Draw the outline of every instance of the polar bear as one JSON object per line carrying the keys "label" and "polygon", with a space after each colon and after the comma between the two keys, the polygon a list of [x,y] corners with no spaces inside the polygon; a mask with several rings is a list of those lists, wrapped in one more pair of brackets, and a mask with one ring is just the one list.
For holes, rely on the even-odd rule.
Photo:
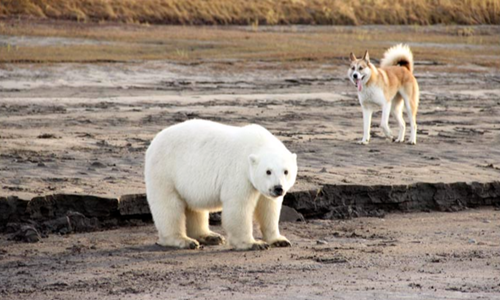
{"label": "polar bear", "polygon": [[[209,212],[222,211],[222,225],[228,236],[228,242],[234,249],[245,250],[264,250],[270,246],[279,247],[291,246],[289,240],[280,234],[278,223],[284,194],[295,184],[297,172],[297,158],[277,138],[264,128],[258,125],[249,125],[242,127],[236,127],[205,120],[189,120],[164,129],[152,141],[146,153],[145,164],[145,178],[147,198],[159,236],[157,244],[187,249],[197,249],[200,244],[209,245],[217,245],[225,243],[224,237],[209,230]],[[253,236],[253,219],[254,215],[260,227],[264,241],[256,241]]]}

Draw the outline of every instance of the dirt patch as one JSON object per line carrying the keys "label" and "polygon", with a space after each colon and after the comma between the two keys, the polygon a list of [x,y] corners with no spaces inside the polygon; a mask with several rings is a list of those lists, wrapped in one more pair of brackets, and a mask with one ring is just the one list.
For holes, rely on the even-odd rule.
{"label": "dirt patch", "polygon": [[[149,49],[138,57],[178,57],[169,61],[130,61],[133,51],[126,54],[120,63],[44,63],[53,59],[60,62],[78,46],[94,47],[92,59],[117,59],[107,44],[63,44],[64,51],[30,49],[8,54],[9,61],[37,56],[38,64],[5,64],[0,67],[0,210],[12,223],[23,224],[0,236],[0,292],[2,299],[60,299],[184,298],[217,298],[358,299],[499,299],[498,212],[492,207],[473,211],[470,207],[498,204],[500,152],[498,65],[482,63],[495,60],[500,52],[497,35],[476,36],[468,40],[446,32],[447,28],[386,28],[391,35],[383,35],[384,28],[347,28],[330,36],[326,28],[307,28],[302,32],[249,33],[247,29],[205,29],[203,34],[247,42],[242,46],[202,50],[200,41],[191,39],[187,44],[195,46],[191,58],[182,57],[189,46],[176,51],[160,44],[150,48],[140,44],[156,35],[165,40],[177,30],[179,34],[173,45],[202,30],[190,28],[162,32],[166,28],[108,27],[99,32],[81,23],[82,29],[89,37],[106,41],[108,35],[121,42],[140,41],[138,45],[124,49]],[[300,223],[283,223],[281,228],[295,247],[261,252],[234,252],[223,246],[194,251],[177,251],[155,247],[155,229],[151,224],[129,216],[147,214],[142,197],[129,196],[130,206],[120,204],[119,197],[144,193],[143,171],[144,153],[154,135],[166,126],[192,118],[202,118],[237,125],[259,122],[275,134],[299,157],[299,179],[286,202],[307,217],[344,220],[310,220]],[[371,142],[367,147],[355,144],[362,137],[362,116],[353,85],[345,78],[347,64],[339,54],[321,50],[332,47],[340,53],[371,48],[375,59],[391,42],[382,38],[407,41],[408,36],[416,38],[416,73],[422,92],[418,119],[418,145],[394,144],[384,138],[376,124],[381,115],[375,114]],[[463,210],[454,214],[439,212],[403,214],[387,212],[416,210]],[[70,30],[54,27],[50,32],[70,39]],[[97,205],[66,205],[84,198]],[[164,46],[168,55],[148,56]],[[35,244],[21,243],[15,240],[39,241]],[[224,59],[215,55],[224,49]],[[474,42],[474,47],[461,47]]]}
{"label": "dirt patch", "polygon": [[[405,185],[420,182],[497,182],[500,153],[497,148],[500,130],[497,120],[500,90],[496,88],[494,75],[474,74],[454,74],[446,77],[435,65],[435,75],[417,74],[422,91],[418,120],[418,144],[414,146],[394,144],[384,138],[376,123],[381,115],[375,113],[371,144],[366,147],[355,145],[362,135],[362,116],[353,88],[340,70],[309,78],[306,84],[273,77],[272,72],[254,82],[252,73],[248,75],[248,85],[228,81],[227,85],[212,83],[219,94],[202,86],[178,94],[182,87],[170,87],[157,83],[148,88],[97,87],[84,83],[73,87],[57,86],[4,92],[0,102],[2,151],[0,155],[0,195],[7,196],[15,195],[25,199],[53,193],[98,195],[113,197],[144,192],[143,165],[144,153],[154,135],[166,126],[192,118],[202,118],[237,125],[256,123],[263,125],[280,138],[293,151],[299,154],[299,180],[295,191],[309,190],[327,184]],[[299,79],[305,77],[300,70],[295,72]],[[260,87],[256,91],[248,86]],[[324,81],[325,76],[333,80]]]}
{"label": "dirt patch", "polygon": [[[139,299],[218,299],[222,297],[249,299],[276,297],[290,299],[372,299],[382,297],[386,299],[499,299],[500,287],[498,280],[500,260],[497,254],[498,248],[499,212],[489,209],[447,213],[392,214],[384,218],[361,218],[339,221],[318,220],[305,223],[282,223],[282,231],[294,244],[292,248],[276,248],[262,252],[246,252],[228,251],[226,246],[207,247],[198,251],[164,249],[155,245],[155,230],[152,225],[124,228],[100,232],[74,234],[61,237],[52,235],[34,246],[6,240],[6,236],[0,236],[0,293],[3,299],[52,299],[74,297],[81,299],[121,299],[130,297]],[[220,227],[214,227],[217,232],[224,233]]]}

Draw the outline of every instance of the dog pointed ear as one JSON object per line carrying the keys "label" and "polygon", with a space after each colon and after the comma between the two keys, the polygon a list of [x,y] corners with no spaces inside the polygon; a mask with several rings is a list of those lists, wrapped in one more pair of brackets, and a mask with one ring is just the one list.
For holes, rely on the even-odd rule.
{"label": "dog pointed ear", "polygon": [[363,60],[367,61],[365,62],[370,62],[370,58],[369,55],[368,50],[366,50],[364,56],[363,55]]}
{"label": "dog pointed ear", "polygon": [[358,60],[357,59],[355,55],[353,55],[355,54],[351,52],[350,54],[350,58],[351,62]]}

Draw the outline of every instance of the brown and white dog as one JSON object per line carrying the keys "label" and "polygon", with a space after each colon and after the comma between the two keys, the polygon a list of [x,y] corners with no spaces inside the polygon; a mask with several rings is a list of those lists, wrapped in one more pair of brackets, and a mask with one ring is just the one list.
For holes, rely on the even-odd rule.
{"label": "brown and white dog", "polygon": [[373,110],[382,108],[381,126],[386,137],[392,139],[392,134],[388,124],[389,116],[390,112],[396,118],[399,128],[398,138],[394,142],[404,142],[405,132],[405,122],[403,118],[403,106],[406,106],[407,114],[409,118],[411,129],[409,144],[416,144],[416,136],[417,130],[416,117],[419,101],[419,86],[413,74],[413,54],[407,45],[400,44],[388,49],[380,63],[380,68],[375,67],[370,61],[368,51],[366,51],[362,59],[357,59],[353,53],[350,54],[351,64],[348,73],[349,79],[356,85],[358,92],[358,98],[362,108],[363,113],[364,133],[360,144],[369,144],[370,136],[371,119]]}

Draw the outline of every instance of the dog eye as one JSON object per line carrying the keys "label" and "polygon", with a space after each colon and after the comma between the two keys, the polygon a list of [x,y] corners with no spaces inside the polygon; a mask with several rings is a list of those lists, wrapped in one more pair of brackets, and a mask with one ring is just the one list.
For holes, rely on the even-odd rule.
{"label": "dog eye", "polygon": [[266,173],[267,175],[271,175],[272,174],[271,170],[267,170]]}
{"label": "dog eye", "polygon": [[354,66],[350,69],[355,70],[355,67]]}
{"label": "dog eye", "polygon": [[363,70],[363,67],[359,67],[359,71]]}
{"label": "dog eye", "polygon": [[286,175],[288,175],[288,170],[285,170],[284,173]]}

